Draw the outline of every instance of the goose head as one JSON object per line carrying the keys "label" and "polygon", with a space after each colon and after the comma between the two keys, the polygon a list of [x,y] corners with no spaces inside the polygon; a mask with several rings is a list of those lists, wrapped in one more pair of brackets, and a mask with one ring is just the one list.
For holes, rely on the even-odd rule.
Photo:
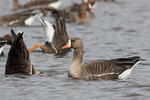
{"label": "goose head", "polygon": [[84,47],[83,46],[83,44],[81,39],[77,37],[73,38],[71,40],[71,45],[66,44],[66,45],[62,47],[62,49],[69,48],[74,48],[75,49]]}

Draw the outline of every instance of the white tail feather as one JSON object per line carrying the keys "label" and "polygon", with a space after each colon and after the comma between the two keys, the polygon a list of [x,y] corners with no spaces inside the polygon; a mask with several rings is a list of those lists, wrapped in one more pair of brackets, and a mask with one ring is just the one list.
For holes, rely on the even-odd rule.
{"label": "white tail feather", "polygon": [[141,62],[139,61],[132,66],[134,67],[130,67],[132,68],[126,70],[119,75],[118,77],[119,79],[123,79],[123,80],[128,78],[128,77],[131,73],[135,66]]}
{"label": "white tail feather", "polygon": [[49,4],[49,6],[54,8],[57,9],[58,9],[61,4],[61,1],[59,0],[59,1]]}
{"label": "white tail feather", "polygon": [[41,17],[39,17],[39,19],[42,25],[43,29],[46,34],[47,38],[47,41],[52,42],[52,41],[54,34],[55,30],[54,29],[53,24],[52,24],[47,21],[46,21]]}

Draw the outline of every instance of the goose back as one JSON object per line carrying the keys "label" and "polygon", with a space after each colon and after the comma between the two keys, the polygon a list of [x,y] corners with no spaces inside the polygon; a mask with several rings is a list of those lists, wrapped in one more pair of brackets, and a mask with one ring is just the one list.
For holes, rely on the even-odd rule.
{"label": "goose back", "polygon": [[140,57],[136,56],[132,57],[126,58],[121,58],[109,60],[99,60],[93,61],[86,63],[83,65],[82,66],[83,70],[84,70],[83,72],[84,74],[88,74],[88,78],[91,79],[118,79],[118,76],[122,73],[128,69],[132,68],[134,65],[140,61]]}
{"label": "goose back", "polygon": [[10,51],[9,51],[7,60],[6,65],[5,74],[19,74],[30,75],[35,73],[35,71],[33,65],[32,65],[29,57],[29,53],[23,40],[23,33],[18,33],[16,36],[16,34],[12,29],[11,31],[12,35],[14,39],[14,40],[11,46]]}
{"label": "goose back", "polygon": [[32,12],[28,10],[29,11],[24,11],[11,14],[2,16],[0,16],[0,26],[24,26],[25,24],[25,20],[31,16],[34,16],[35,14],[36,13],[32,13]]}

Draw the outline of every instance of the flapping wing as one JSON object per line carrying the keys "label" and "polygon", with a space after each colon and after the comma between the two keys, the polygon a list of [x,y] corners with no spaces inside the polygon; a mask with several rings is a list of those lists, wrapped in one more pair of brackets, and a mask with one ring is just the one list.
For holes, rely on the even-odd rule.
{"label": "flapping wing", "polygon": [[55,31],[54,36],[52,41],[52,45],[53,45],[55,50],[60,50],[63,46],[67,44],[69,39],[66,29],[65,23],[65,19],[64,12],[60,11],[55,11],[55,14],[54,15],[56,20]]}

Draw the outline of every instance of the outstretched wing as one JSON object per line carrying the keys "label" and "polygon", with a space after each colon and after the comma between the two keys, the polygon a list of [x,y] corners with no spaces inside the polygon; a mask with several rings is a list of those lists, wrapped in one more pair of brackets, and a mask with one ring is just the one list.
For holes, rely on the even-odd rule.
{"label": "outstretched wing", "polygon": [[53,47],[54,45],[54,49],[58,51],[61,50],[62,47],[68,43],[69,39],[66,29],[65,20],[65,16],[63,11],[56,11],[52,13],[56,13],[54,14],[56,21],[56,25],[53,27],[55,27],[55,31],[54,36],[52,42]]}

